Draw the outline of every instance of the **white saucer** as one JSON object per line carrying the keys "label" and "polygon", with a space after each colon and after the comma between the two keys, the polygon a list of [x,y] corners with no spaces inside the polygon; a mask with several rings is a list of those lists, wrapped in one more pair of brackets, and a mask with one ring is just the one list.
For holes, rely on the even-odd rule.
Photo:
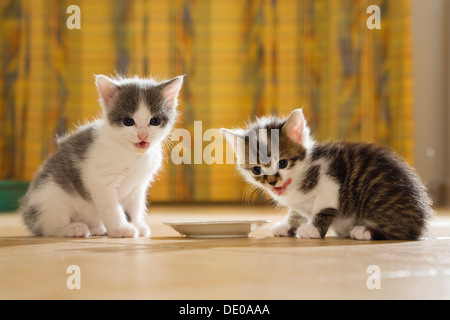
{"label": "white saucer", "polygon": [[172,221],[164,222],[164,224],[169,225],[182,235],[192,238],[225,238],[248,237],[250,233],[258,229],[270,221],[268,220],[223,220],[221,221]]}

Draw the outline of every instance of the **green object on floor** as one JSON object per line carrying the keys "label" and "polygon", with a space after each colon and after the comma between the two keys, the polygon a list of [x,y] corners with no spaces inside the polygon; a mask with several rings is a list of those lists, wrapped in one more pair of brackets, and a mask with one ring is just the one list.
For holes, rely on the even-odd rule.
{"label": "green object on floor", "polygon": [[24,196],[27,190],[29,185],[28,181],[1,180],[0,180],[0,212],[13,211],[17,210],[19,206],[19,202],[20,198]]}

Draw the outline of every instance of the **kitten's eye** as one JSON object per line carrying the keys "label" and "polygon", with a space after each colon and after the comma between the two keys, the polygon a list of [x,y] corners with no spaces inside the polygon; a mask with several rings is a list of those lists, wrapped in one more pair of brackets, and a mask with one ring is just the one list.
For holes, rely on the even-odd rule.
{"label": "kitten's eye", "polygon": [[280,160],[278,164],[278,168],[282,169],[287,167],[288,163],[288,160],[284,159],[283,159],[281,160]]}
{"label": "kitten's eye", "polygon": [[257,166],[256,166],[252,168],[252,172],[256,175],[260,175],[261,173],[261,167]]}
{"label": "kitten's eye", "polygon": [[161,121],[161,119],[157,118],[151,118],[150,123],[150,125],[155,126],[156,126],[160,125]]}
{"label": "kitten's eye", "polygon": [[132,118],[124,118],[122,121],[122,123],[126,126],[133,126],[135,122],[134,121]]}

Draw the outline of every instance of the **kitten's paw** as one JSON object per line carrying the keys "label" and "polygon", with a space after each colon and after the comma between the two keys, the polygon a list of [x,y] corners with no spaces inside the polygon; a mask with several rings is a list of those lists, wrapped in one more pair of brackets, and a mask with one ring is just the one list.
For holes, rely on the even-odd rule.
{"label": "kitten's paw", "polygon": [[90,230],[89,230],[88,226],[84,223],[78,222],[74,222],[65,227],[63,231],[63,236],[67,237],[86,238],[91,236]]}
{"label": "kitten's paw", "polygon": [[355,226],[350,232],[350,236],[352,239],[359,240],[370,240],[372,239],[370,231],[365,227],[363,226]]}
{"label": "kitten's paw", "polygon": [[134,225],[130,224],[114,228],[113,229],[108,231],[108,235],[109,237],[118,238],[131,238],[138,237],[139,233],[137,229]]}
{"label": "kitten's paw", "polygon": [[149,226],[144,223],[138,223],[140,224],[135,224],[135,226],[137,229],[139,233],[139,236],[141,236],[145,238],[150,238],[151,232]]}
{"label": "kitten's paw", "polygon": [[108,232],[103,224],[100,225],[94,226],[90,226],[89,229],[92,236],[101,236],[106,234]]}
{"label": "kitten's paw", "polygon": [[289,224],[285,223],[277,222],[276,223],[272,228],[271,230],[273,235],[276,237],[284,237],[295,236],[289,232],[292,228]]}
{"label": "kitten's paw", "polygon": [[318,229],[312,225],[310,224],[304,224],[300,226],[297,231],[297,235],[301,238],[322,238]]}

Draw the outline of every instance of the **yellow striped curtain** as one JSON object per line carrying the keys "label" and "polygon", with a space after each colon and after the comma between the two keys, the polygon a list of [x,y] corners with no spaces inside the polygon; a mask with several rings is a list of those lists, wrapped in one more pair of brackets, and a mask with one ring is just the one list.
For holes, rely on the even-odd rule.
{"label": "yellow striped curtain", "polygon": [[[412,87],[410,29],[410,4],[408,0],[305,0],[301,1],[261,0],[151,0],[75,0],[1,0],[0,5],[0,153],[0,180],[29,180],[49,153],[55,152],[54,137],[100,114],[93,74],[112,74],[116,72],[162,79],[182,74],[186,75],[180,99],[180,121],[176,127],[188,129],[193,137],[195,121],[202,121],[202,129],[239,126],[252,117],[269,113],[285,115],[295,108],[302,107],[317,140],[343,139],[375,142],[391,146],[412,163]],[[152,187],[149,199],[155,202],[217,201],[224,202],[241,202],[246,186],[231,164],[172,164],[169,146],[164,169]],[[381,10],[381,29],[367,29],[366,22],[368,18],[367,7],[376,4]],[[81,29],[68,29],[66,23],[71,14],[66,12],[69,5],[78,5],[81,13]],[[204,141],[195,147],[204,149],[210,142]]]}

